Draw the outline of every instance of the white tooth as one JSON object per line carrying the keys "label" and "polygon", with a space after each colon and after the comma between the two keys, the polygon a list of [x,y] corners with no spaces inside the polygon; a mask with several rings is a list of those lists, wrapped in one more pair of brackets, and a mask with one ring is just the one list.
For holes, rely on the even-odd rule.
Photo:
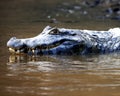
{"label": "white tooth", "polygon": [[19,54],[20,52],[20,50],[17,50],[16,53]]}
{"label": "white tooth", "polygon": [[33,48],[32,50],[33,54],[35,51]]}
{"label": "white tooth", "polygon": [[11,48],[9,48],[9,50],[11,53],[15,53],[15,49]]}

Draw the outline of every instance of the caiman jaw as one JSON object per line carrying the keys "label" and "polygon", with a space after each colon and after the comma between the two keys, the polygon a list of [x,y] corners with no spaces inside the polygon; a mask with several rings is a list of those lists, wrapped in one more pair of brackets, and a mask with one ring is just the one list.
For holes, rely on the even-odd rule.
{"label": "caiman jaw", "polygon": [[57,43],[46,45],[39,45],[34,48],[28,48],[30,52],[31,50],[33,54],[34,53],[35,53],[36,50],[39,52],[49,51],[50,50],[61,45],[63,42],[55,42]]}
{"label": "caiman jaw", "polygon": [[13,54],[20,54],[27,53],[27,48],[26,47],[24,48],[16,48],[8,47],[9,52]]}
{"label": "caiman jaw", "polygon": [[55,42],[57,43],[46,45],[40,45],[39,47],[39,45],[33,48],[28,47],[22,48],[16,48],[8,47],[9,52],[13,54],[17,54],[26,53],[32,52],[34,54],[37,49],[38,52],[47,51],[58,46],[62,44],[64,42]]}

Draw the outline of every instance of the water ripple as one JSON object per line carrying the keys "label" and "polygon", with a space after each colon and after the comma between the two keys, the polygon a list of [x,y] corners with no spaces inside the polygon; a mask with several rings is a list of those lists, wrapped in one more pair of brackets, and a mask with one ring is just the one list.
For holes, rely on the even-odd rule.
{"label": "water ripple", "polygon": [[[108,55],[84,56],[17,56],[13,55],[9,57],[9,61],[7,64],[8,73],[6,73],[7,80],[11,80],[11,82],[8,82],[7,86],[5,88],[8,93],[13,93],[19,95],[27,94],[27,96],[30,94],[38,96],[58,96],[58,94],[61,96],[66,96],[74,95],[74,93],[83,93],[88,95],[86,96],[90,95],[86,93],[91,93],[96,92],[102,95],[104,95],[101,93],[107,94],[105,95],[111,94],[115,94],[119,92],[120,86],[120,58],[119,60],[120,54],[106,54]],[[101,90],[101,92],[97,91]],[[119,96],[119,94],[115,95]],[[108,92],[109,89],[109,94]],[[113,95],[108,95],[111,96]]]}

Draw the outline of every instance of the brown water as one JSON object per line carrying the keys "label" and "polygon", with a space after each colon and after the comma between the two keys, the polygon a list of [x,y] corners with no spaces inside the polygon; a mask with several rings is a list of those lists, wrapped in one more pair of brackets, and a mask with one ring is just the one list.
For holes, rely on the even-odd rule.
{"label": "brown water", "polygon": [[[44,20],[39,17],[40,16],[39,10],[34,10],[35,12],[31,13],[35,6],[41,5],[41,6],[45,4],[49,5],[48,8],[53,8],[53,5],[56,4],[56,0],[54,2],[48,3],[43,2],[38,4],[38,1],[30,0],[30,3],[28,3],[28,0],[23,0],[15,2],[15,0],[10,0],[12,1],[6,0],[7,1],[1,0],[0,7],[1,7],[0,12],[0,49],[1,50],[0,55],[0,96],[120,96],[120,53],[108,54],[103,55],[87,56],[36,56],[38,57],[33,56],[29,56],[25,55],[21,56],[10,55],[6,47],[6,43],[13,35],[19,38],[23,38],[32,37],[38,35],[46,25],[56,26],[61,27],[68,28],[87,29],[106,30],[117,26],[120,27],[119,21],[109,20],[91,20],[83,18],[79,20],[81,22],[74,22],[68,23],[64,22],[54,23]],[[75,18],[69,17],[69,20],[75,20]],[[64,17],[62,20],[66,20]],[[27,9],[32,8],[28,11]],[[40,19],[41,21],[37,20]],[[66,0],[61,0],[64,1]]]}

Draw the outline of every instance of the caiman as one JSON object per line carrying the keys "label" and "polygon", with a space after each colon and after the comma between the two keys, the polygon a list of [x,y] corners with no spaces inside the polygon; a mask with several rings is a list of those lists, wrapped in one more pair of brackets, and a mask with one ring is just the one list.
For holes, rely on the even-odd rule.
{"label": "caiman", "polygon": [[53,28],[49,26],[47,26],[39,35],[32,38],[20,39],[13,37],[7,42],[7,47],[9,48],[9,52],[13,54],[21,54],[26,53],[24,54],[40,55],[44,54],[49,55],[47,54],[54,55],[72,55],[77,54],[75,55],[93,54],[101,54],[114,52],[118,52],[120,49],[120,29],[119,27],[110,29],[107,31],[86,30],[73,29],[57,28],[55,27]]}

